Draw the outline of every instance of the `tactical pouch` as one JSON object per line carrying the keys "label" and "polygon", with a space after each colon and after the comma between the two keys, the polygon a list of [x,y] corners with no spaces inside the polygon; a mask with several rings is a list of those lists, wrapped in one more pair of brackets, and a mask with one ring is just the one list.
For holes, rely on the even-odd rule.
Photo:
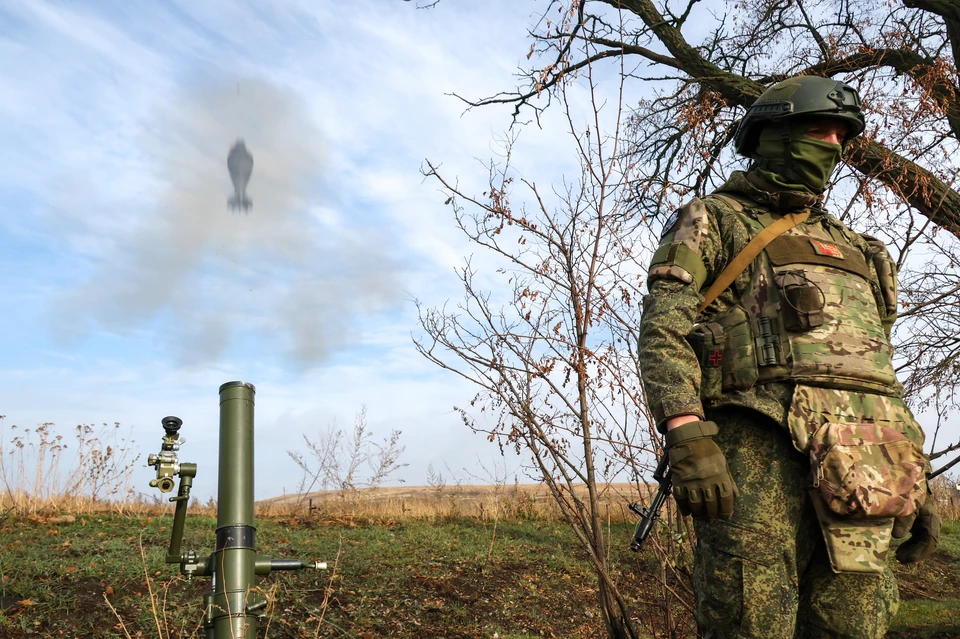
{"label": "tactical pouch", "polygon": [[878,307],[882,312],[882,324],[888,339],[891,333],[893,325],[897,317],[897,272],[896,265],[882,241],[867,235],[863,235],[870,249],[870,254],[877,276],[877,282],[872,282],[873,290]]}
{"label": "tactical pouch", "polygon": [[722,366],[724,355],[725,338],[722,326],[715,322],[707,322],[695,326],[693,331],[686,337],[698,356],[701,372],[700,396],[702,401],[706,403],[720,399],[722,391]]}
{"label": "tactical pouch", "polygon": [[781,297],[781,314],[784,328],[791,332],[805,332],[822,325],[824,321],[823,312],[826,300],[823,291],[813,282],[806,275],[802,270],[790,270],[777,273],[776,281]]}
{"label": "tactical pouch", "polygon": [[[796,449],[810,457],[812,476],[811,499],[817,514],[833,571],[840,573],[883,573],[887,568],[886,556],[890,545],[894,516],[863,516],[860,511],[884,512],[884,508],[858,507],[863,501],[878,501],[877,495],[915,510],[925,498],[925,490],[916,488],[917,479],[924,486],[923,472],[929,469],[922,456],[923,432],[907,406],[897,397],[797,384],[787,420]],[[894,499],[905,492],[912,493],[907,499]],[[910,462],[914,455],[922,471]],[[865,488],[867,484],[880,487],[878,491]],[[901,488],[912,482],[914,489]],[[840,515],[837,510],[857,514]],[[889,510],[898,510],[894,502]]]}
{"label": "tactical pouch", "polygon": [[926,463],[922,450],[897,430],[889,426],[873,423],[840,423],[827,421],[812,435],[810,442],[810,452],[813,487],[817,488],[826,506],[835,514],[855,519],[905,516],[914,513],[926,500],[925,479]]}
{"label": "tactical pouch", "polygon": [[887,569],[887,556],[891,541],[894,518],[857,519],[840,516],[831,511],[817,493],[817,488],[812,488],[811,497],[824,539],[832,570],[836,573],[875,574],[883,574]]}
{"label": "tactical pouch", "polygon": [[722,374],[722,391],[743,391],[751,389],[758,379],[758,366],[755,348],[755,342],[749,318],[745,310],[739,306],[734,306],[719,314],[715,319],[722,329],[724,337],[723,355],[721,364]]}

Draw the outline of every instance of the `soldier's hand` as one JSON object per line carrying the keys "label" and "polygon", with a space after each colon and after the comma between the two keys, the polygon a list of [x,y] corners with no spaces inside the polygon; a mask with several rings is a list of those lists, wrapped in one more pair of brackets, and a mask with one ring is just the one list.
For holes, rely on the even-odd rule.
{"label": "soldier's hand", "polygon": [[926,501],[917,512],[909,516],[896,518],[892,535],[896,538],[902,538],[909,530],[911,537],[896,549],[896,558],[902,563],[911,563],[921,561],[930,557],[935,551],[939,541],[940,531],[942,521],[936,509],[932,495],[928,495]]}
{"label": "soldier's hand", "polygon": [[673,486],[673,495],[682,514],[699,519],[711,520],[732,515],[737,489],[727,467],[726,459],[712,438],[719,431],[716,423],[708,421],[693,421],[669,430],[666,434],[665,442],[667,446]]}

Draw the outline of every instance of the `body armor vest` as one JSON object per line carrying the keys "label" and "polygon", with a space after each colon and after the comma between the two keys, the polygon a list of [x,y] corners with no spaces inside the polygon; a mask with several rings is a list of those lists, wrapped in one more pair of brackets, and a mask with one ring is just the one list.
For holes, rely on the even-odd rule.
{"label": "body armor vest", "polygon": [[[689,340],[699,352],[702,370],[701,393],[706,403],[718,402],[724,393],[748,390],[757,384],[784,382],[887,395],[900,394],[892,360],[892,348],[884,329],[883,319],[892,311],[885,302],[895,284],[878,281],[876,268],[852,240],[853,233],[841,225],[805,223],[791,229],[772,240],[751,265],[750,285],[740,293],[739,302],[698,324]],[[760,208],[736,212],[752,237],[781,217]]]}
{"label": "body armor vest", "polygon": [[[888,570],[886,556],[890,545],[894,517],[913,514],[927,498],[925,475],[930,466],[923,453],[923,431],[902,399],[894,369],[888,332],[896,313],[896,268],[880,241],[854,233],[833,219],[821,218],[821,223],[802,223],[773,238],[750,264],[748,277],[739,276],[728,291],[735,293],[736,303],[713,314],[704,314],[688,338],[701,360],[701,397],[706,407],[738,402],[736,394],[760,384],[789,382],[795,385],[785,423],[796,449],[811,458],[812,500],[834,572],[880,574]],[[737,200],[730,204],[752,239],[781,216],[760,208],[747,208]],[[726,194],[714,196],[730,202]]]}

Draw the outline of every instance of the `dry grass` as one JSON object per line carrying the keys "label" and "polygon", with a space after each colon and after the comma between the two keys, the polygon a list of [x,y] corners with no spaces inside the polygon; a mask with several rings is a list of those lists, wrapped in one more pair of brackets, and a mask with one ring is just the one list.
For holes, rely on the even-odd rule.
{"label": "dry grass", "polygon": [[[346,518],[413,518],[426,519],[464,516],[488,520],[561,519],[560,512],[546,486],[542,484],[514,484],[441,487],[388,487],[351,491],[323,491],[299,495],[286,495],[257,502],[257,514],[283,516],[312,514]],[[628,483],[612,483],[601,486],[601,506],[604,510],[604,519],[615,522],[635,521],[637,517],[627,510],[628,502],[648,503],[657,486],[653,483],[646,486],[646,493],[641,501],[636,485]],[[933,497],[944,520],[960,520],[960,490],[957,478],[941,476],[932,482]],[[581,498],[586,498],[586,488],[580,485],[577,492]]]}
{"label": "dry grass", "polygon": [[[350,518],[405,518],[428,519],[456,517],[473,517],[485,520],[528,520],[532,519],[559,520],[561,516],[553,498],[544,484],[515,484],[510,486],[490,485],[443,487],[385,487],[353,491],[323,491],[300,495],[286,495],[257,502],[257,513],[265,515],[315,515]],[[626,483],[605,484],[601,489],[601,505],[609,521],[622,522],[636,519],[627,508],[627,504],[639,498],[635,485]],[[578,497],[586,499],[586,488],[581,486],[577,491]]]}
{"label": "dry grass", "polygon": [[[385,487],[352,491],[322,491],[301,496],[288,495],[257,501],[255,508],[257,517],[317,517],[350,520],[388,520],[406,519],[437,520],[461,517],[476,518],[484,521],[521,520],[559,521],[561,515],[546,487],[538,484],[521,484],[508,487],[483,485],[458,487],[439,491],[432,487]],[[42,509],[13,511],[37,522],[55,521],[64,513],[77,514],[113,513],[135,516],[160,516],[169,514],[171,509],[166,499],[139,497],[122,501],[113,501],[70,498],[44,500]],[[638,496],[631,484],[611,484],[601,500],[601,507],[605,509],[605,521],[619,522],[636,520],[627,509],[627,502],[638,500]],[[188,510],[189,514],[212,517],[217,516],[217,502],[212,499],[203,504],[194,498]],[[0,511],[10,509],[0,499]],[[582,487],[578,492],[585,498],[587,492]]]}
{"label": "dry grass", "polygon": [[123,509],[134,493],[132,482],[133,469],[140,456],[128,434],[121,432],[119,423],[96,425],[85,424],[77,425],[67,437],[59,433],[54,423],[43,423],[34,428],[21,428],[16,425],[7,426],[0,415],[0,509],[23,515],[32,515],[64,511],[74,513]]}
{"label": "dry grass", "polygon": [[[169,503],[161,496],[144,497],[132,488],[132,472],[139,455],[135,453],[134,442],[120,432],[119,424],[79,425],[65,438],[49,422],[30,430],[6,425],[0,415],[0,511],[43,520],[62,514],[113,513],[136,515],[159,515],[170,512]],[[472,517],[487,521],[514,520],[560,520],[560,512],[546,485],[494,482],[489,485],[449,485],[439,480],[423,487],[382,487],[288,495],[262,500],[255,505],[259,516],[319,516],[350,519],[436,519],[456,517]],[[636,521],[626,506],[631,501],[648,503],[656,485],[647,485],[642,500],[635,484],[613,483],[600,486],[603,518],[611,522]],[[937,507],[945,520],[960,520],[960,489],[957,477],[939,476],[931,484]],[[202,505],[194,498],[189,510],[193,514],[215,516],[217,504],[212,498]],[[587,497],[583,485],[576,491],[581,500]]]}
{"label": "dry grass", "polygon": [[[323,517],[347,520],[364,519],[378,520],[397,519],[446,519],[460,517],[476,518],[485,521],[516,520],[534,520],[557,521],[562,517],[547,488],[541,484],[516,484],[508,487],[486,485],[460,486],[438,490],[434,487],[386,487],[354,491],[324,491],[300,495],[286,495],[258,501],[255,509],[258,517]],[[31,511],[12,509],[14,513],[39,521],[55,519],[59,514],[114,513],[138,516],[160,516],[170,513],[170,505],[166,500],[137,498],[120,501],[68,497],[62,499],[50,498],[43,502],[43,508]],[[625,483],[605,485],[601,502],[606,522],[633,522],[637,518],[626,508],[629,502],[641,501],[634,485]],[[933,484],[933,496],[943,520],[960,521],[960,491],[954,478],[938,478]],[[218,504],[212,498],[203,504],[194,499],[189,508],[189,514],[216,517]],[[10,503],[0,498],[0,511],[11,510]],[[655,485],[649,485],[643,502],[647,503]],[[584,498],[587,491],[581,486],[578,492]],[[31,498],[23,497],[19,503],[27,503]]]}
{"label": "dry grass", "polygon": [[960,519],[960,481],[957,477],[942,475],[934,479],[931,483],[931,490],[939,513],[944,520],[953,521]]}

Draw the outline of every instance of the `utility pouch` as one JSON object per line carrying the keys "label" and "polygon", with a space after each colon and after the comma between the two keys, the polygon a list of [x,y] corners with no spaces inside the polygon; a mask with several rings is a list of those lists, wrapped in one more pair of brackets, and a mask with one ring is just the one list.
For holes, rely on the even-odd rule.
{"label": "utility pouch", "polygon": [[824,294],[818,285],[811,281],[802,270],[789,270],[777,273],[776,281],[781,297],[781,316],[784,328],[791,332],[805,332],[822,325],[824,321],[823,311],[826,301]]}
{"label": "utility pouch", "polygon": [[827,421],[810,438],[810,453],[813,482],[828,509],[837,515],[855,519],[895,517],[913,514],[926,500],[926,460],[920,448],[895,428],[875,423],[844,423]]}
{"label": "utility pouch", "polygon": [[749,317],[743,307],[735,306],[728,309],[716,317],[715,321],[723,329],[724,341],[722,363],[722,391],[743,391],[751,389],[757,382],[759,372],[754,338]]}
{"label": "utility pouch", "polygon": [[887,569],[887,557],[892,537],[893,517],[864,520],[839,516],[830,510],[818,494],[816,489],[811,489],[811,501],[816,512],[832,569],[835,573],[874,574],[883,574]]}
{"label": "utility pouch", "polygon": [[717,322],[709,322],[696,325],[693,330],[686,338],[696,353],[699,361],[701,372],[701,378],[700,391],[701,401],[708,403],[711,401],[720,399],[722,390],[721,382],[725,340],[723,329]]}

